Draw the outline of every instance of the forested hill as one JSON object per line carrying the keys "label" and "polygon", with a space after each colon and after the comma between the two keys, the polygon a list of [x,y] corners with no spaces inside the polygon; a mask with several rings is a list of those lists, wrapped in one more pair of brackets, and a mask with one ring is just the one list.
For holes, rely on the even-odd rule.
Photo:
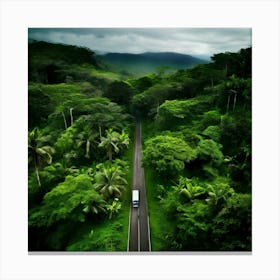
{"label": "forested hill", "polygon": [[34,81],[46,83],[55,83],[63,81],[67,75],[67,70],[71,69],[71,65],[89,64],[93,66],[98,67],[95,55],[93,51],[87,48],[62,44],[57,44],[41,41],[35,41],[31,40],[28,45],[28,59],[29,81]]}
{"label": "forested hill", "polygon": [[197,64],[207,63],[207,61],[189,55],[169,52],[147,52],[139,54],[119,53],[109,53],[104,55],[100,57],[111,66],[115,70],[119,69],[128,73],[132,73],[136,75],[145,75],[145,74],[158,71],[160,66],[164,66],[170,69],[176,70],[189,68]]}
{"label": "forested hill", "polygon": [[[28,201],[29,251],[127,251],[127,239],[128,233],[133,163],[134,115],[141,116],[143,152],[142,163],[145,169],[145,182],[147,193],[152,251],[252,251],[251,215],[252,192],[251,149],[251,118],[252,114],[251,91],[251,47],[239,51],[214,54],[210,63],[200,64],[173,72],[156,71],[139,77],[127,76],[122,73],[106,70],[99,59],[92,51],[85,48],[40,42],[30,42],[29,47],[28,125]],[[146,60],[154,54],[146,54]]]}

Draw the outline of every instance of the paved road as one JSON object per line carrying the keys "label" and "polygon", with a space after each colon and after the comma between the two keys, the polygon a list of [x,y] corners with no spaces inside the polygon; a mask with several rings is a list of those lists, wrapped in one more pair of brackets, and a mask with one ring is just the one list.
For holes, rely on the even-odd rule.
{"label": "paved road", "polygon": [[137,121],[135,131],[134,156],[133,181],[132,189],[138,189],[140,194],[140,203],[139,208],[133,208],[131,203],[130,214],[129,238],[128,243],[128,251],[151,251],[149,222],[148,215],[146,193],[144,175],[144,170],[141,165],[142,161],[142,155],[141,132],[141,123]]}

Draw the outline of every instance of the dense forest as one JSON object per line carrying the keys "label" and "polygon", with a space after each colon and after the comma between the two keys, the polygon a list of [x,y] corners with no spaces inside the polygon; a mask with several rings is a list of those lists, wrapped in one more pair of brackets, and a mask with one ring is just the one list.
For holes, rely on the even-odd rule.
{"label": "dense forest", "polygon": [[28,114],[28,238],[30,251],[127,251],[127,246],[133,160],[133,150],[135,119],[140,119],[142,124],[143,162],[147,192],[152,246],[152,251],[251,251],[251,55],[251,47],[235,53],[230,52],[214,54],[210,63],[198,64],[190,68],[171,72],[164,69],[138,77],[113,69],[90,49],[68,45],[31,41],[29,45]]}

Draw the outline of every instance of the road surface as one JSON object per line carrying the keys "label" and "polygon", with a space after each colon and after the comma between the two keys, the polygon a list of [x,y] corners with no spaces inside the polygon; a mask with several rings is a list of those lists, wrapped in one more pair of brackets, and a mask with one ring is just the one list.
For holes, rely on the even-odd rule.
{"label": "road surface", "polygon": [[147,202],[145,185],[144,174],[144,170],[142,167],[142,155],[141,132],[141,124],[138,120],[136,123],[135,134],[134,153],[133,182],[132,189],[138,189],[140,194],[140,203],[139,208],[133,208],[132,203],[130,209],[129,235],[128,242],[128,251],[151,251],[149,222]]}

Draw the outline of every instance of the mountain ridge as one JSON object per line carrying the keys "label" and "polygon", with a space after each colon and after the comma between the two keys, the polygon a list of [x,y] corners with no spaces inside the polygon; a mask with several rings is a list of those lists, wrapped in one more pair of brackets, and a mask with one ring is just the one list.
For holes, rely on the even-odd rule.
{"label": "mountain ridge", "polygon": [[191,55],[178,53],[174,52],[146,52],[137,54],[129,53],[124,53],[114,52],[112,53],[107,53],[103,55],[97,55],[103,60],[112,68],[117,71],[123,71],[134,74],[143,75],[152,72],[157,72],[159,67],[164,66],[170,69],[176,70],[185,69],[189,68],[197,64],[204,64],[209,62]]}

